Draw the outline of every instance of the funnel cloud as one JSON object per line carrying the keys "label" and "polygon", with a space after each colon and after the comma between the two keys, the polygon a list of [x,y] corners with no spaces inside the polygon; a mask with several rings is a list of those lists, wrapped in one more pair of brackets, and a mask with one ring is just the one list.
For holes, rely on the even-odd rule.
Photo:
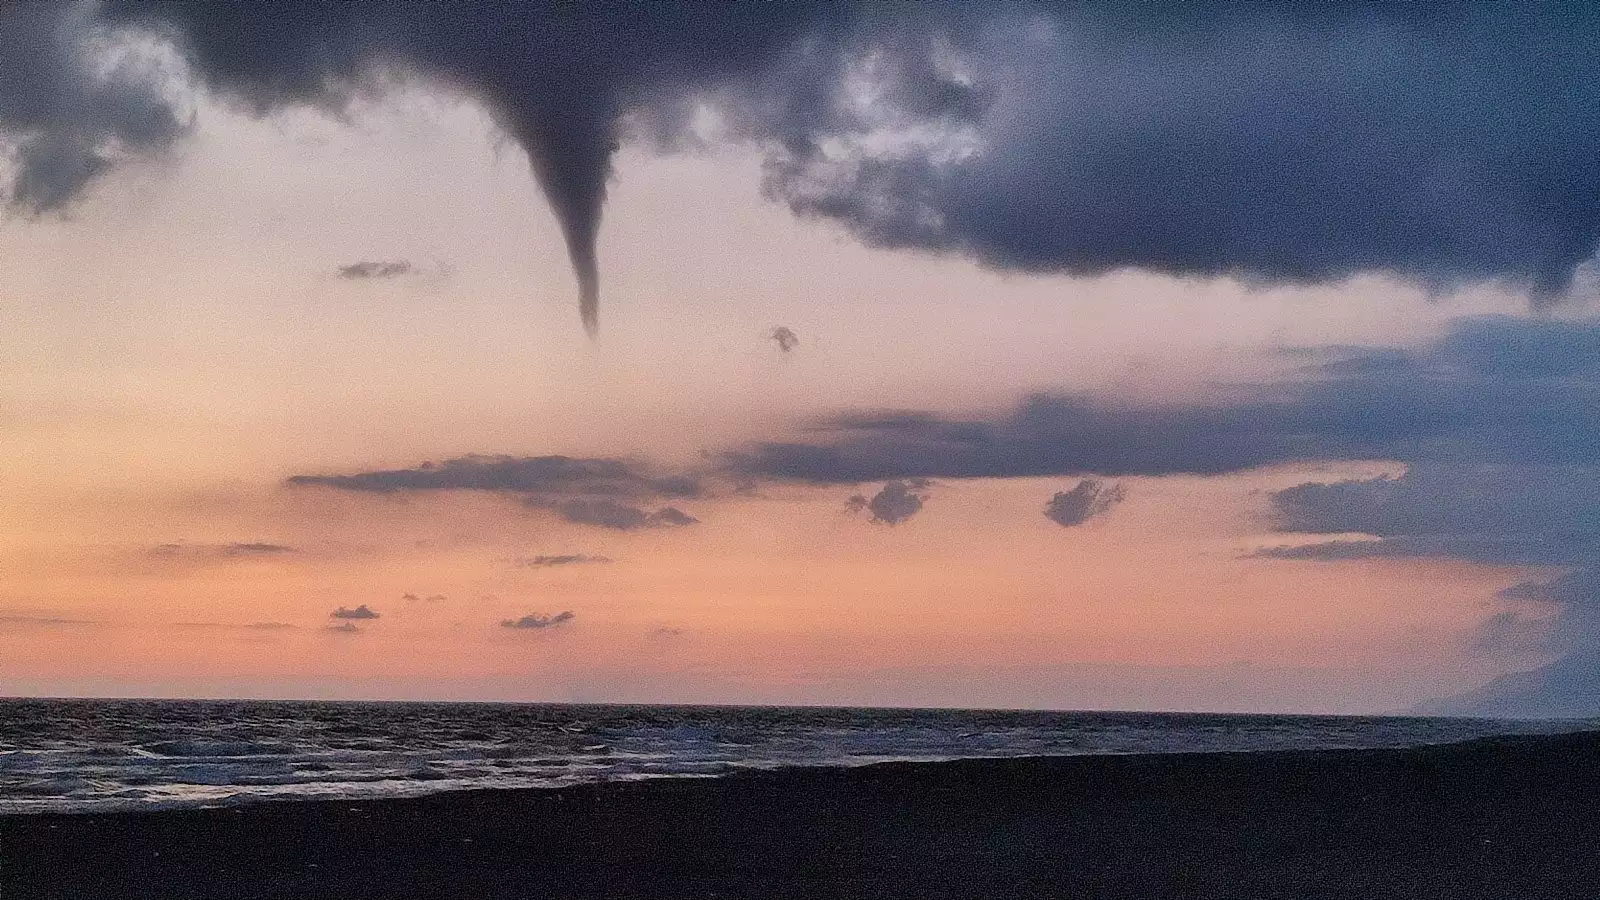
{"label": "funnel cloud", "polygon": [[399,4],[366,0],[332,3],[298,0],[268,4],[230,0],[200,4],[111,1],[99,13],[110,24],[140,28],[171,38],[182,51],[196,79],[218,97],[256,115],[295,105],[341,113],[355,96],[382,91],[398,75],[418,75],[481,101],[497,125],[521,147],[560,227],[575,276],[583,325],[591,337],[599,332],[600,272],[596,243],[624,115],[755,72],[823,18],[820,7],[805,5],[683,5],[530,3],[484,0],[454,4]]}
{"label": "funnel cloud", "polygon": [[[485,0],[421,4],[373,0],[185,3],[109,0],[0,6],[0,195],[28,215],[59,209],[126,160],[163,155],[188,131],[188,88],[257,116],[299,106],[335,114],[403,83],[439,88],[477,101],[524,152],[565,238],[585,329],[597,333],[602,280],[597,244],[617,147],[626,139],[668,150],[732,143],[761,157],[762,194],[804,217],[828,220],[869,246],[962,257],[996,270],[1094,276],[1125,269],[1262,284],[1324,284],[1373,273],[1438,291],[1487,282],[1518,288],[1537,304],[1561,301],[1600,243],[1600,106],[1600,57],[1592,52],[1600,11],[1592,4],[1205,3],[1203,16],[1184,4],[960,3],[643,3]],[[175,50],[179,72],[131,63],[108,66],[94,53],[110,33]],[[698,114],[710,110],[717,124],[708,135]]]}

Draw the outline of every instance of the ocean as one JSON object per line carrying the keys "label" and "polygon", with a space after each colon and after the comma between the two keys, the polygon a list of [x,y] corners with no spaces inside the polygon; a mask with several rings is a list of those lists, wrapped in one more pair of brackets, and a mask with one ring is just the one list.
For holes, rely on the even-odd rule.
{"label": "ocean", "polygon": [[1442,743],[1498,734],[1563,732],[1596,723],[1413,718],[1203,714],[519,704],[0,699],[0,814],[218,806],[276,799],[381,798],[470,789],[560,787],[589,782],[670,777],[711,777],[743,769],[1047,755],[1395,747]]}

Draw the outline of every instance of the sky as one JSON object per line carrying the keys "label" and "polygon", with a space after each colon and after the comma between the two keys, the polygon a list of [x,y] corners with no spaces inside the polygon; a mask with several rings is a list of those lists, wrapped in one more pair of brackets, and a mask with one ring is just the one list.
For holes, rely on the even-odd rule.
{"label": "sky", "polygon": [[1118,7],[1047,3],[636,8],[471,2],[446,21],[411,3],[151,4],[53,2],[0,7],[0,551],[0,695],[271,697],[891,705],[1365,713],[1407,711],[1600,714],[1600,498],[1600,74],[1586,5]]}

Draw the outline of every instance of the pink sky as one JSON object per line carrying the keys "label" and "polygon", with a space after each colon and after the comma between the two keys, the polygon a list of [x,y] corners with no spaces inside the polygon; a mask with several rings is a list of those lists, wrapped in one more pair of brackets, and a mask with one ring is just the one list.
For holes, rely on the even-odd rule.
{"label": "pink sky", "polygon": [[[756,159],[731,151],[663,157],[624,149],[600,251],[608,266],[603,335],[591,344],[575,325],[566,252],[518,153],[497,149],[479,110],[419,96],[367,113],[357,129],[294,113],[256,123],[214,109],[179,161],[110,179],[65,220],[0,225],[0,420],[8,453],[0,518],[0,693],[839,703],[1379,712],[1466,688],[1519,662],[1470,650],[1470,635],[1530,569],[1435,561],[1306,562],[1249,558],[1252,548],[1278,543],[1266,490],[1401,466],[1333,462],[1213,477],[1122,478],[1127,500],[1082,526],[1062,528],[1041,515],[1045,501],[1076,478],[936,480],[922,512],[891,527],[845,509],[856,487],[774,484],[682,502],[698,525],[625,532],[575,525],[506,497],[475,494],[376,496],[284,485],[288,475],[396,468],[473,453],[630,457],[677,467],[746,441],[799,434],[818,417],[850,409],[918,408],[953,414],[1003,407],[1033,390],[1175,400],[1273,375],[1281,346],[1423,343],[1462,314],[1522,310],[1522,298],[1485,288],[1438,300],[1380,279],[1270,290],[1122,272],[1094,280],[995,274],[963,261],[871,250],[760,199]],[[335,269],[358,259],[409,259],[417,271],[389,282],[343,282]],[[612,562],[530,570],[512,561],[543,554],[602,554]],[[365,604],[380,614],[353,634],[328,631],[333,609]],[[571,610],[573,621],[546,630],[509,630],[500,621]],[[796,329],[802,343],[785,355],[766,336],[779,323]],[[234,544],[281,544],[286,553],[227,549]]]}

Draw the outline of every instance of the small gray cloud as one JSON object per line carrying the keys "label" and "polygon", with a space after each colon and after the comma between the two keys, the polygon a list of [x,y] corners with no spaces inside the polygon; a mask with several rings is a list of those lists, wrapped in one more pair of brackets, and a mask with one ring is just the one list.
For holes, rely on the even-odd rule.
{"label": "small gray cloud", "polygon": [[669,626],[661,626],[653,629],[650,633],[652,637],[663,640],[677,638],[685,635],[686,631],[682,628]]}
{"label": "small gray cloud", "polygon": [[1080,525],[1097,516],[1105,513],[1125,499],[1126,492],[1120,483],[1110,483],[1091,478],[1083,478],[1072,490],[1056,493],[1047,503],[1043,512],[1046,517],[1065,527]]}
{"label": "small gray cloud", "polygon": [[436,603],[446,601],[447,597],[441,594],[435,594],[424,596],[420,596],[414,593],[406,593],[402,595],[402,600],[409,603]]}
{"label": "small gray cloud", "polygon": [[333,618],[343,620],[373,620],[379,618],[380,614],[369,608],[366,604],[362,604],[353,609],[343,606],[339,607],[329,615]]}
{"label": "small gray cloud", "polygon": [[777,326],[769,333],[769,338],[774,341],[783,353],[789,353],[801,342],[796,332],[786,326]]}
{"label": "small gray cloud", "polygon": [[910,479],[905,481],[891,481],[885,484],[880,491],[870,498],[860,494],[851,496],[845,503],[852,512],[870,511],[872,521],[895,525],[910,518],[921,510],[928,496],[926,489],[932,484],[924,479]]}
{"label": "small gray cloud", "polygon": [[517,619],[507,619],[500,622],[501,627],[523,630],[542,630],[560,626],[575,619],[575,614],[571,611],[564,611],[553,615],[529,614]]}
{"label": "small gray cloud", "polygon": [[519,557],[511,561],[512,565],[521,568],[547,568],[573,565],[606,564],[613,562],[611,558],[600,555],[578,554],[561,554],[557,555],[540,555],[528,557]]}
{"label": "small gray cloud", "polygon": [[339,278],[350,280],[376,280],[397,278],[412,273],[414,268],[411,262],[403,260],[395,261],[361,261],[339,266],[337,271]]}
{"label": "small gray cloud", "polygon": [[353,622],[346,621],[339,623],[326,625],[324,630],[331,633],[354,634],[361,633],[361,629]]}

